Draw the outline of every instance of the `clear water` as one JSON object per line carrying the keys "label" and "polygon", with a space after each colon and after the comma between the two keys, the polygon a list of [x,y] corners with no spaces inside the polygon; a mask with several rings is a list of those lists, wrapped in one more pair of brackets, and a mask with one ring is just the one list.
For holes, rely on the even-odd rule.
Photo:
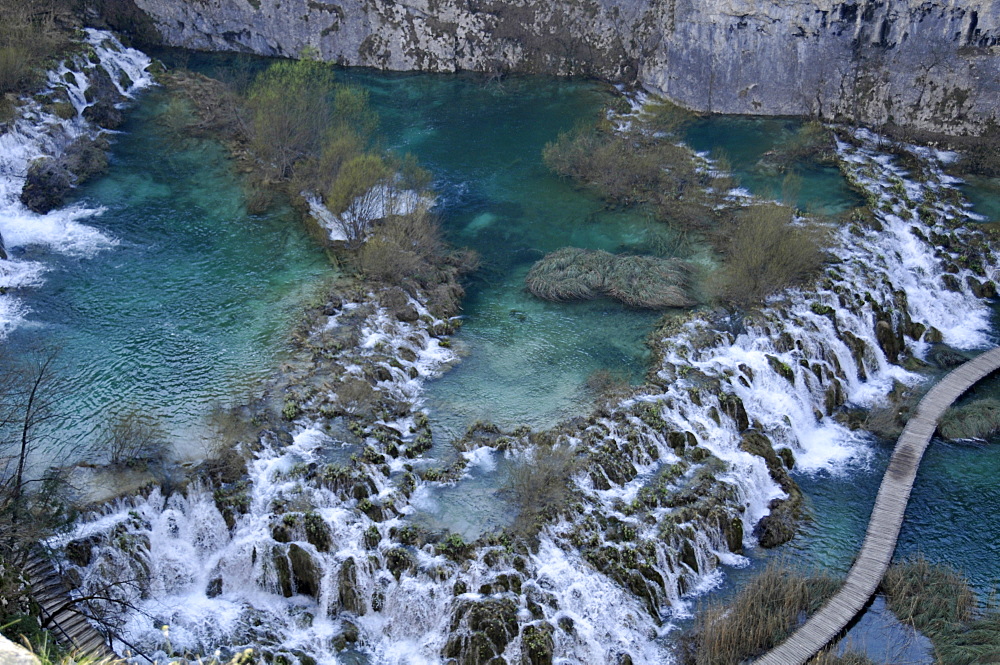
{"label": "clear water", "polygon": [[203,419],[215,404],[244,399],[253,385],[272,370],[290,325],[299,316],[304,302],[331,269],[288,207],[261,217],[246,214],[241,184],[222,147],[213,142],[190,140],[179,143],[167,134],[158,118],[167,99],[163,90],[144,94],[114,143],[109,173],[78,190],[74,203],[105,211],[84,221],[117,243],[86,256],[60,254],[45,247],[27,247],[23,254],[50,267],[41,286],[24,296],[31,313],[4,343],[16,351],[37,344],[59,347],[59,370],[67,384],[58,395],[56,409],[64,416],[57,439],[79,452],[93,444],[95,432],[109,415],[125,408],[161,416],[183,457],[203,452],[198,433]]}
{"label": "clear water", "polygon": [[784,173],[775,173],[760,167],[761,160],[767,152],[794,138],[796,132],[802,125],[802,120],[796,118],[764,117],[748,117],[716,115],[697,118],[687,129],[685,139],[696,150],[706,152],[713,158],[724,157],[728,158],[743,187],[760,197],[781,200],[784,180],[788,174],[794,174],[801,179],[797,192],[787,192],[798,195],[796,201],[783,201],[802,210],[824,215],[834,215],[864,204],[864,199],[848,185],[836,165],[819,163],[809,160],[787,164]]}
{"label": "clear water", "polygon": [[[99,412],[125,404],[161,411],[178,432],[190,427],[213,401],[266,374],[280,346],[281,333],[311,287],[329,269],[287,211],[256,219],[245,214],[238,184],[217,145],[193,141],[177,147],[159,130],[155,115],[163,96],[147,96],[116,146],[112,173],[80,192],[81,202],[108,209],[90,223],[119,243],[89,257],[45,256],[55,266],[30,303],[34,313],[10,341],[21,345],[40,337],[62,342],[75,384],[65,394],[65,411],[77,416],[76,430],[82,437],[99,423]],[[348,72],[341,77],[367,87],[380,114],[387,147],[414,152],[435,175],[445,227],[453,243],[473,246],[483,254],[484,268],[470,287],[465,306],[466,326],[455,342],[467,355],[458,368],[428,387],[428,400],[438,425],[457,431],[476,418],[541,427],[580,410],[588,400],[581,387],[592,370],[612,367],[637,380],[647,365],[642,343],[658,316],[605,302],[559,305],[535,301],[522,291],[526,267],[546,252],[568,245],[623,251],[643,248],[648,230],[644,217],[606,209],[600,201],[549,175],[539,159],[540,147],[579,120],[591,118],[609,98],[607,90],[590,83],[522,79],[491,86],[476,78]],[[996,578],[987,561],[992,523],[983,525],[982,512],[996,513],[996,497],[988,489],[997,467],[983,462],[978,446],[932,447],[921,473],[933,476],[926,484],[919,478],[900,550],[937,548],[959,567],[975,566],[979,589]],[[887,453],[878,448],[865,469],[832,476],[820,473],[800,477],[817,520],[783,551],[816,565],[845,570],[860,541]],[[711,118],[696,123],[689,137],[698,150],[725,149],[744,185],[762,195],[774,194],[782,178],[757,172],[753,167],[763,154],[794,129],[794,122]],[[497,518],[490,480],[500,474],[498,469],[476,468],[464,483],[429,496],[423,519],[469,533]],[[860,201],[830,170],[803,166],[800,207],[836,212]],[[729,577],[738,584],[742,570]]]}
{"label": "clear water", "polygon": [[545,254],[565,246],[636,252],[646,239],[647,223],[643,215],[607,209],[599,199],[552,175],[540,160],[543,146],[579,122],[591,120],[610,99],[607,89],[592,83],[522,78],[491,86],[479,78],[399,75],[346,71],[341,78],[365,86],[382,119],[382,130],[388,148],[413,153],[434,174],[440,210],[449,241],[478,250],[483,266],[472,280],[462,309],[466,324],[454,342],[465,356],[457,367],[427,387],[428,404],[439,430],[461,432],[474,420],[490,420],[508,428],[523,424],[541,428],[586,409],[591,398],[582,389],[588,375],[599,369],[614,369],[634,381],[640,379],[648,363],[644,340],[660,315],[605,300],[561,305],[538,300],[524,290],[524,278],[531,265]]}

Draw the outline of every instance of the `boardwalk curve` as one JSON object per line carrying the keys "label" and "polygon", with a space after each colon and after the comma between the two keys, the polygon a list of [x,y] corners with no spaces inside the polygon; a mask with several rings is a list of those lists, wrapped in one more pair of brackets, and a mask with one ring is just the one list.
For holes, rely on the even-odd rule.
{"label": "boardwalk curve", "polygon": [[893,555],[905,510],[922,456],[936,429],[937,421],[956,399],[981,379],[1000,368],[1000,346],[984,353],[948,373],[923,397],[899,438],[879,489],[863,544],[843,586],[826,604],[784,642],[757,660],[755,665],[801,665],[832,641],[859,612],[876,591]]}

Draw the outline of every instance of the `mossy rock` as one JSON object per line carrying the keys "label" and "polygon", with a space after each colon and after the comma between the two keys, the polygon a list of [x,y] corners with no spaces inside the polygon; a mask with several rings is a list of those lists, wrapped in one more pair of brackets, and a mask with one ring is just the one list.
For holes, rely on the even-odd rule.
{"label": "mossy rock", "polygon": [[749,428],[749,421],[747,413],[742,400],[735,394],[724,393],[718,396],[722,412],[731,418],[735,423],[738,431],[743,431]]}
{"label": "mossy rock", "polygon": [[291,543],[288,548],[288,559],[291,565],[292,580],[296,591],[301,594],[311,596],[318,600],[320,593],[322,572],[310,553],[295,543]]}
{"label": "mossy rock", "polygon": [[766,358],[771,369],[779,375],[791,383],[794,383],[795,378],[793,369],[774,355],[767,354]]}
{"label": "mossy rock", "polygon": [[888,321],[880,320],[875,324],[875,335],[878,343],[890,363],[898,363],[900,354],[902,353],[904,347],[902,334],[894,330],[892,326]]}
{"label": "mossy rock", "polygon": [[412,555],[408,549],[401,547],[397,547],[387,551],[385,555],[386,567],[394,576],[398,581],[403,573],[415,568],[415,562]]}
{"label": "mossy rock", "polygon": [[523,630],[521,638],[521,665],[552,665],[554,653],[554,642],[553,637],[554,629],[550,623],[544,622],[538,624],[528,624]]}
{"label": "mossy rock", "polygon": [[51,158],[40,158],[33,160],[29,166],[19,199],[28,209],[40,214],[45,214],[62,205],[72,186],[72,176],[66,168]]}
{"label": "mossy rock", "polygon": [[357,586],[357,565],[353,557],[348,557],[341,566],[338,578],[338,597],[341,608],[346,611],[362,616],[367,612],[367,606],[363,597],[359,592]]}
{"label": "mossy rock", "polygon": [[518,634],[517,606],[510,598],[488,598],[481,600],[459,600],[454,609],[450,626],[451,634],[444,648],[442,655],[447,659],[454,659],[462,665],[478,665],[496,662],[508,645]]}
{"label": "mossy rock", "polygon": [[779,546],[788,542],[794,538],[797,528],[797,509],[788,501],[777,500],[772,503],[771,512],[757,523],[754,529],[754,534],[758,539],[759,545],[765,549]]}

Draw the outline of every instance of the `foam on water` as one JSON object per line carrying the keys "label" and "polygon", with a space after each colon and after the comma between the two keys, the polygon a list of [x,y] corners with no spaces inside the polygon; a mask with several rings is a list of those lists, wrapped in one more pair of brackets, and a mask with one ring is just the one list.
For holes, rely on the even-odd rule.
{"label": "foam on water", "polygon": [[[74,139],[101,133],[84,119],[83,112],[90,105],[85,98],[90,83],[87,75],[99,66],[105,70],[121,93],[128,98],[153,83],[146,69],[150,63],[149,58],[137,50],[125,48],[110,32],[88,29],[85,40],[99,57],[97,65],[83,56],[76,56],[49,72],[44,93],[64,90],[75,110],[73,117],[62,119],[47,111],[34,99],[23,99],[18,110],[19,116],[0,138],[0,231],[11,259],[0,263],[0,289],[16,289],[37,286],[45,269],[44,263],[18,259],[16,250],[32,246],[67,255],[86,257],[114,245],[117,241],[80,221],[100,214],[103,210],[72,206],[42,215],[29,210],[20,202],[20,195],[30,163],[41,157],[59,157]],[[22,320],[27,310],[23,302],[13,296],[0,296],[0,337],[4,336]]]}

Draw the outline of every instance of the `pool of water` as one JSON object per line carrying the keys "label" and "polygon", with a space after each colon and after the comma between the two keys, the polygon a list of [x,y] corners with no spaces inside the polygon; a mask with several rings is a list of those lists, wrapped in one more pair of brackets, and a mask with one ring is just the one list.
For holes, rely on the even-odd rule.
{"label": "pool of water", "polygon": [[221,146],[212,141],[177,140],[168,134],[159,118],[167,100],[163,90],[145,93],[115,140],[108,174],[78,189],[74,202],[104,212],[83,221],[116,242],[87,256],[70,256],[34,246],[24,253],[48,267],[42,286],[24,295],[30,314],[5,342],[14,353],[39,345],[58,349],[58,372],[62,382],[54,408],[61,416],[55,440],[72,451],[72,457],[85,457],[110,414],[134,409],[161,418],[181,456],[199,455],[204,449],[199,433],[204,419],[215,404],[231,404],[245,397],[270,372],[285,342],[288,328],[298,317],[305,302],[331,270],[322,252],[313,244],[290,207],[260,217],[247,214],[241,182]]}
{"label": "pool of water", "polygon": [[[687,127],[685,139],[696,151],[707,152],[711,158],[727,157],[742,186],[759,197],[780,200],[801,210],[822,215],[834,215],[864,204],[864,198],[851,188],[835,164],[820,163],[810,159],[783,164],[780,172],[764,166],[761,161],[767,153],[794,139],[804,122],[797,118],[765,117],[749,117],[715,115],[698,118]],[[796,187],[785,188],[785,179],[790,173],[799,179]],[[790,195],[796,200],[783,200]]]}
{"label": "pool of water", "polygon": [[438,433],[459,433],[475,420],[489,420],[509,428],[523,424],[541,428],[588,409],[592,397],[582,388],[589,374],[600,369],[614,369],[633,381],[640,380],[648,363],[644,340],[660,315],[605,300],[564,304],[540,301],[524,291],[524,277],[532,264],[547,253],[566,246],[635,252],[645,241],[649,223],[644,215],[607,208],[599,199],[552,175],[540,160],[543,146],[579,122],[592,120],[610,98],[609,90],[595,83],[526,78],[489,85],[479,77],[388,75],[346,71],[341,78],[366,87],[380,116],[386,143],[391,149],[414,153],[434,175],[439,209],[450,242],[474,248],[482,256],[482,268],[471,280],[463,307],[465,325],[454,342],[465,356],[458,366],[428,386],[427,401]]}

